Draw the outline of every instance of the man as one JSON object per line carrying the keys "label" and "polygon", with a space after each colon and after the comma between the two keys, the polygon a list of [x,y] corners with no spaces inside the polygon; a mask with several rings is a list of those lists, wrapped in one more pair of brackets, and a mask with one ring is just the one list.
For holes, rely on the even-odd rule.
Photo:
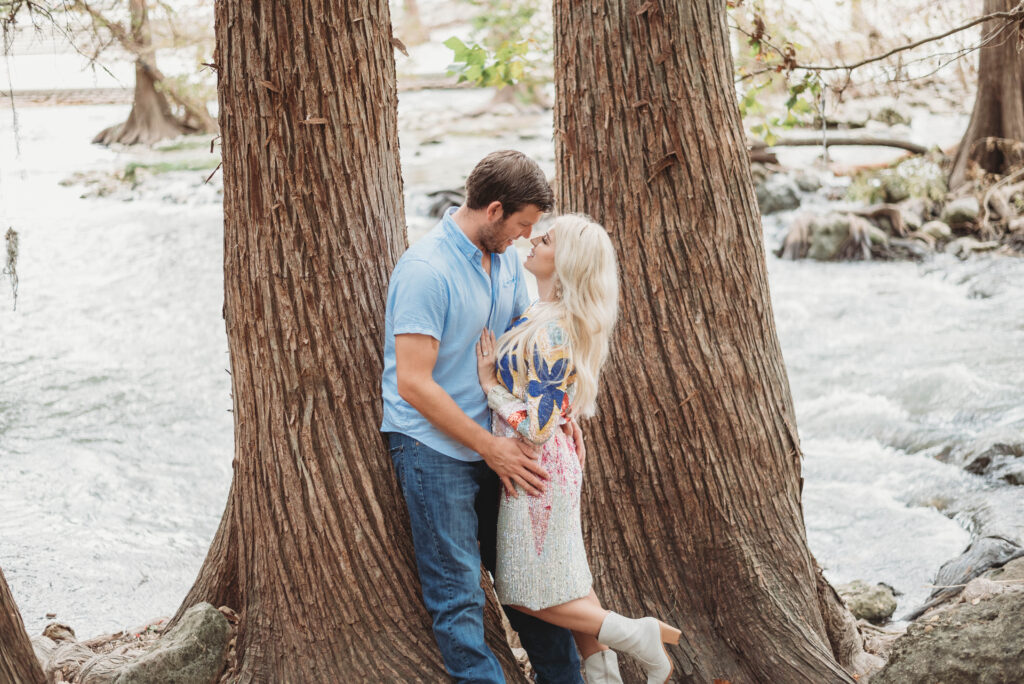
{"label": "man", "polygon": [[[490,433],[490,412],[477,378],[474,346],[485,326],[500,335],[529,304],[523,267],[511,246],[517,237],[529,238],[533,225],[554,205],[551,189],[537,164],[517,151],[499,151],[486,156],[467,178],[465,205],[448,211],[439,224],[401,257],[390,279],[386,310],[383,388],[384,414],[382,425],[410,515],[416,559],[425,604],[433,620],[434,633],[449,673],[459,682],[505,682],[500,665],[484,641],[484,593],[480,586],[480,563],[493,573],[499,481],[509,488],[518,483],[530,496],[542,491],[547,476],[531,446],[513,438],[497,438]],[[581,684],[580,664],[571,633],[511,609],[505,610],[536,670],[539,682]]]}

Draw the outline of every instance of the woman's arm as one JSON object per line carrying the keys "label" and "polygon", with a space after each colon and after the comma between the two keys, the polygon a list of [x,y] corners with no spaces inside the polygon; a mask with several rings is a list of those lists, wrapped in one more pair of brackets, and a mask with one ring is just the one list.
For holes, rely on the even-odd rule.
{"label": "woman's arm", "polygon": [[[526,365],[527,380],[524,397],[517,397],[496,381],[486,385],[489,406],[514,428],[521,437],[534,444],[542,444],[550,439],[559,425],[559,418],[563,410],[568,408],[568,386],[572,376],[564,332],[555,323],[547,330],[541,331],[529,345],[519,362]],[[483,350],[489,354],[485,340]]]}

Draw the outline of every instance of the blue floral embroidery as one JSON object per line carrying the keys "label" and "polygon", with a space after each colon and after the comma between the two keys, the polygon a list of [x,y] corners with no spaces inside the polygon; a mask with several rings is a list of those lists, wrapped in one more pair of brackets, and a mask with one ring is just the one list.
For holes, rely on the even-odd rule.
{"label": "blue floral embroidery", "polygon": [[514,391],[514,372],[518,372],[517,356],[511,354],[505,354],[499,360],[497,364],[497,370],[502,383],[509,392]]}
{"label": "blue floral embroidery", "polygon": [[512,320],[507,328],[505,332],[507,332],[512,329],[520,325],[529,319],[524,315],[522,315],[517,318]]}
{"label": "blue floral embroidery", "polygon": [[537,431],[542,430],[547,424],[553,412],[561,409],[564,393],[562,389],[567,363],[565,358],[559,359],[549,367],[547,362],[541,355],[538,348],[534,346],[533,355],[533,370],[538,379],[529,381],[527,392],[530,397],[538,399],[538,418]]}
{"label": "blue floral embroidery", "polygon": [[[497,363],[497,371],[500,380],[507,390],[514,391],[514,373],[518,373],[517,357],[514,355],[506,354],[499,359]],[[511,321],[505,332],[514,328],[528,320],[525,314]]]}

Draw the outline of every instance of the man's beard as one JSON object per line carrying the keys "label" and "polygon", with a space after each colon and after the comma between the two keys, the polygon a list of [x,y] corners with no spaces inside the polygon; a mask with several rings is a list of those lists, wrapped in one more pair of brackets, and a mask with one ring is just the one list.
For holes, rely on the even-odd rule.
{"label": "man's beard", "polygon": [[479,236],[480,243],[484,246],[485,250],[490,253],[503,253],[506,249],[508,245],[507,240],[502,240],[502,236],[505,232],[507,218],[503,217],[481,229]]}

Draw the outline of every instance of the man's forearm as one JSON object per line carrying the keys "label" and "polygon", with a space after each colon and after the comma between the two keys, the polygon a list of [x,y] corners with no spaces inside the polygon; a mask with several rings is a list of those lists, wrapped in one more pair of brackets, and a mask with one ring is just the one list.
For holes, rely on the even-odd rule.
{"label": "man's forearm", "polygon": [[468,448],[482,454],[491,438],[491,434],[468,416],[439,384],[431,379],[403,387],[401,396],[439,430]]}

